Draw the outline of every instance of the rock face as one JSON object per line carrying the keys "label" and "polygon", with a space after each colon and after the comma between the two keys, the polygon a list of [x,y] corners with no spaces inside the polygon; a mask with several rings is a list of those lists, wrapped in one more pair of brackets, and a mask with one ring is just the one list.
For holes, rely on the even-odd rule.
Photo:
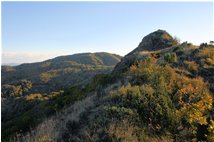
{"label": "rock face", "polygon": [[151,51],[163,49],[177,44],[177,41],[173,39],[173,38],[170,34],[163,30],[158,30],[154,32],[149,34],[150,35],[145,36],[141,42],[138,47],[128,54],[136,53],[134,52],[147,51]]}
{"label": "rock face", "polygon": [[114,73],[120,72],[127,68],[131,64],[135,61],[140,60],[142,60],[145,56],[146,55],[142,53],[150,52],[167,48],[173,46],[178,45],[178,43],[170,34],[163,30],[160,30],[160,29],[156,31],[151,33],[144,37],[138,47],[136,48],[131,52],[125,56],[125,57],[120,60],[122,61],[118,63],[114,69],[113,72]]}

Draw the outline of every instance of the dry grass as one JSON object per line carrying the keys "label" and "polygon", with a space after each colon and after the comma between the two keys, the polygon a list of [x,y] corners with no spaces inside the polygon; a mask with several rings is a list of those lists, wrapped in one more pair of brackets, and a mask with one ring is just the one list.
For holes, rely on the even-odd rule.
{"label": "dry grass", "polygon": [[115,136],[119,139],[126,142],[132,141],[133,142],[138,142],[138,137],[136,135],[136,130],[137,128],[131,124],[126,120],[124,120],[118,123],[112,123],[109,127],[107,131],[108,131],[109,135],[113,137],[114,136]]}
{"label": "dry grass", "polygon": [[116,136],[121,142],[171,142],[174,140],[169,136],[160,136],[162,137],[148,135],[145,131],[146,130],[141,129],[139,132],[139,127],[132,124],[127,120],[126,119],[124,120],[119,122],[113,123],[107,128],[107,133],[112,137]]}
{"label": "dry grass", "polygon": [[81,101],[79,101],[67,108],[53,116],[49,118],[40,124],[35,128],[33,129],[28,133],[24,135],[17,135],[17,137],[10,141],[17,142],[55,142],[60,135],[62,131],[66,129],[66,123],[69,121],[79,121],[80,115],[82,113],[88,108],[91,107],[93,107],[94,103],[95,95],[91,95],[93,96],[90,96]]}

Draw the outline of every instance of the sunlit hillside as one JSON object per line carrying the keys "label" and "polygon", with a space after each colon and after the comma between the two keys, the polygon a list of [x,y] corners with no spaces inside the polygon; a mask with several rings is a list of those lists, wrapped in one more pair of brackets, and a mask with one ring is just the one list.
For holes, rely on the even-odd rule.
{"label": "sunlit hillside", "polygon": [[[121,57],[111,54],[102,61],[96,59],[96,65],[99,64],[99,67],[110,65],[106,62],[114,61],[110,66],[116,65],[112,71],[102,72],[91,77],[89,81],[82,84],[70,84],[70,87],[60,92],[56,92],[49,95],[32,94],[21,97],[13,101],[5,99],[5,106],[2,107],[3,120],[3,140],[13,139],[16,141],[32,142],[37,141],[61,141],[65,142],[76,141],[74,142],[82,141],[86,142],[95,141],[103,141],[107,142],[116,141],[148,142],[171,141],[206,141],[210,142],[214,141],[214,114],[213,110],[214,80],[214,46],[212,41],[209,43],[203,43],[197,46],[187,42],[180,43],[178,39],[174,38],[164,30],[157,30],[143,38],[139,46],[124,57],[119,61]],[[19,85],[24,91],[28,91],[23,86],[30,88],[32,84],[23,81]],[[17,68],[8,67],[7,71],[11,72]],[[40,65],[50,66],[48,60]],[[8,110],[12,109],[18,111],[17,113]],[[57,78],[64,77],[60,73]],[[13,114],[17,115],[11,121]],[[97,72],[98,68],[92,69]],[[57,58],[49,61],[59,60]],[[80,76],[85,75],[80,72]],[[7,75],[3,80],[7,80]],[[30,66],[34,67],[34,63]],[[72,76],[73,79],[77,77]],[[38,115],[44,117],[37,117]]]}

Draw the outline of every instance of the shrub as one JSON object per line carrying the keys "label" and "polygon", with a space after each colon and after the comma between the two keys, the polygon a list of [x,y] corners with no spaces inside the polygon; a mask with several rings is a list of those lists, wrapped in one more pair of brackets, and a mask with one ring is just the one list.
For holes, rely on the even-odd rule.
{"label": "shrub", "polygon": [[[170,96],[163,92],[160,93],[160,92],[155,89],[153,89],[150,85],[134,86],[127,85],[122,87],[117,91],[112,93],[112,99],[114,100],[113,102],[121,106],[128,107],[134,110],[136,109],[144,125],[152,124],[158,127],[154,130],[158,132],[160,129],[164,129],[169,128],[172,124],[174,119],[173,116],[173,112],[172,101],[170,100]],[[115,110],[117,110],[116,107]],[[117,114],[119,114],[118,111]]]}
{"label": "shrub", "polygon": [[166,53],[164,56],[164,60],[169,63],[173,63],[177,62],[177,57],[176,53]]}
{"label": "shrub", "polygon": [[2,97],[5,98],[17,98],[22,97],[28,95],[32,87],[32,85],[31,81],[25,80],[20,80],[22,81],[18,81],[11,84],[7,84],[2,86],[2,91],[1,89],[2,95]]}
{"label": "shrub", "polygon": [[208,47],[208,44],[206,43],[201,43],[199,47],[199,49],[202,49]]}
{"label": "shrub", "polygon": [[199,68],[199,65],[197,64],[193,61],[184,61],[185,66],[186,66],[189,71],[195,74],[195,72],[196,74]]}
{"label": "shrub", "polygon": [[[180,77],[178,81],[178,86],[179,88],[174,97],[174,101],[176,105],[176,116],[183,120],[182,123],[183,126],[189,126],[190,133],[191,133],[193,137],[196,137],[196,134],[200,132],[204,136],[205,136],[205,131],[206,130],[200,130],[198,127],[202,125],[208,125],[207,119],[209,116],[209,112],[212,108],[212,99],[213,99],[208,90],[206,85],[201,78],[194,79],[190,79],[186,77]],[[198,136],[198,140],[200,139]],[[202,132],[200,131],[204,131],[204,132]]]}
{"label": "shrub", "polygon": [[175,79],[176,72],[175,74],[175,72],[170,66],[166,65],[164,67],[157,64],[156,65],[156,61],[153,57],[149,59],[139,63],[140,64],[131,66],[130,70],[130,74],[136,76],[135,79],[135,84],[139,85],[140,84],[146,83],[151,85],[157,92],[166,92],[170,93],[172,91]]}
{"label": "shrub", "polygon": [[184,54],[184,48],[183,48],[179,46],[177,48],[176,46],[173,50],[173,52],[177,53],[175,54],[179,56],[180,56]]}

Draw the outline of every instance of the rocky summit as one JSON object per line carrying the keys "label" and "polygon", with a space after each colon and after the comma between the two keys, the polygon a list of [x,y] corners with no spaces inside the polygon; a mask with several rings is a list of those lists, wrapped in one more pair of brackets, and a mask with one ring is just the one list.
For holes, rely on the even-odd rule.
{"label": "rocky summit", "polygon": [[160,29],[158,30],[153,32],[144,37],[140,43],[139,46],[129,53],[118,63],[113,71],[113,73],[122,72],[128,68],[133,62],[139,61],[145,58],[145,55],[147,55],[147,53],[156,52],[154,51],[165,49],[173,46],[177,46],[178,45],[178,41],[174,38],[167,32],[164,30],[160,30]]}
{"label": "rocky summit", "polygon": [[151,33],[144,37],[138,47],[131,52],[131,53],[143,51],[151,51],[163,49],[171,46],[177,45],[178,43],[169,33],[164,30],[160,30],[160,29],[156,31]]}

